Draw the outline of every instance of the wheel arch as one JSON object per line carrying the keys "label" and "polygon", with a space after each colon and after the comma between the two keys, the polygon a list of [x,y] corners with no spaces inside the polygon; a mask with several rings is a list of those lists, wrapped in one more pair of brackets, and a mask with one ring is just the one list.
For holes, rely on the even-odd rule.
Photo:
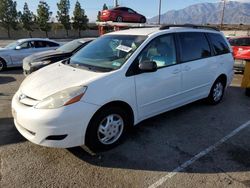
{"label": "wheel arch", "polygon": [[119,107],[125,110],[127,110],[125,111],[129,114],[130,120],[129,118],[131,126],[133,126],[135,121],[135,114],[133,109],[129,104],[125,102],[120,100],[116,100],[116,101],[109,102],[100,107],[94,114],[91,119],[90,122],[91,122],[98,113],[107,108],[112,107]]}
{"label": "wheel arch", "polygon": [[0,56],[0,60],[2,60],[5,64],[7,67],[7,62],[4,58]]}
{"label": "wheel arch", "polygon": [[218,76],[214,83],[218,80],[221,80],[226,88],[227,82],[228,79],[226,74],[222,74]]}
{"label": "wheel arch", "polygon": [[4,62],[3,63],[3,70],[7,68],[7,61],[2,57],[0,57],[0,61]]}

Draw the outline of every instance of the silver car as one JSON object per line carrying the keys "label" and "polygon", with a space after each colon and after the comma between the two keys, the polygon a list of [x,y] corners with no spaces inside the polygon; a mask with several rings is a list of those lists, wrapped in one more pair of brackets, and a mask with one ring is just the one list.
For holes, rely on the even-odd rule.
{"label": "silver car", "polygon": [[0,71],[1,71],[6,68],[11,67],[21,67],[24,58],[33,54],[34,53],[50,50],[58,48],[60,44],[54,41],[49,39],[35,38],[32,38],[28,39],[21,39],[11,43],[5,47],[4,48],[0,48]]}

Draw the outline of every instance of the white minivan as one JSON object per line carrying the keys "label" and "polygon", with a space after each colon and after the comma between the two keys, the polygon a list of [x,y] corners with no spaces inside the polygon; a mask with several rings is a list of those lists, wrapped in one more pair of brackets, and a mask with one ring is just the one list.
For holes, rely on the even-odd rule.
{"label": "white minivan", "polygon": [[68,60],[62,61],[39,70],[26,78],[13,98],[12,103],[12,110],[16,127],[21,134],[33,143],[45,146],[65,148],[84,145],[95,151],[111,148],[119,142],[127,129],[146,119],[197,100],[205,98],[212,104],[216,104],[221,101],[226,87],[231,83],[233,76],[233,68],[234,60],[228,43],[223,34],[216,30],[194,26],[179,26],[163,26],[159,28],[150,28],[130,29],[107,34],[90,43]]}

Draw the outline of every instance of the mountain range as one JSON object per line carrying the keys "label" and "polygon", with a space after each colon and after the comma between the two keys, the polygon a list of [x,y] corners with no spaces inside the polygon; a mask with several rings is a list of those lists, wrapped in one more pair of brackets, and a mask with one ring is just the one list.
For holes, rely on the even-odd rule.
{"label": "mountain range", "polygon": [[[200,4],[195,4],[179,10],[171,10],[161,15],[161,23],[164,24],[183,24],[187,23],[194,24],[219,24],[221,21],[223,5],[223,3],[198,3]],[[225,24],[250,24],[250,3],[246,3],[233,1],[228,1],[226,4],[225,10],[224,21]],[[148,19],[148,23],[158,23],[158,16],[155,16],[155,17]]]}

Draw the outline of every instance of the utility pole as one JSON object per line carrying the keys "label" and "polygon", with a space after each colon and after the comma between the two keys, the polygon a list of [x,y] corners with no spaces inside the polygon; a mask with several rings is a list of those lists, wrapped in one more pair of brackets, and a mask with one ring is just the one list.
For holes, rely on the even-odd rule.
{"label": "utility pole", "polygon": [[222,30],[224,20],[225,8],[226,4],[226,0],[222,0],[223,2],[223,6],[221,19],[221,23],[220,27]]}
{"label": "utility pole", "polygon": [[114,7],[118,7],[118,0],[114,0]]}
{"label": "utility pole", "polygon": [[159,14],[158,23],[160,26],[161,22],[161,0],[159,0]]}

